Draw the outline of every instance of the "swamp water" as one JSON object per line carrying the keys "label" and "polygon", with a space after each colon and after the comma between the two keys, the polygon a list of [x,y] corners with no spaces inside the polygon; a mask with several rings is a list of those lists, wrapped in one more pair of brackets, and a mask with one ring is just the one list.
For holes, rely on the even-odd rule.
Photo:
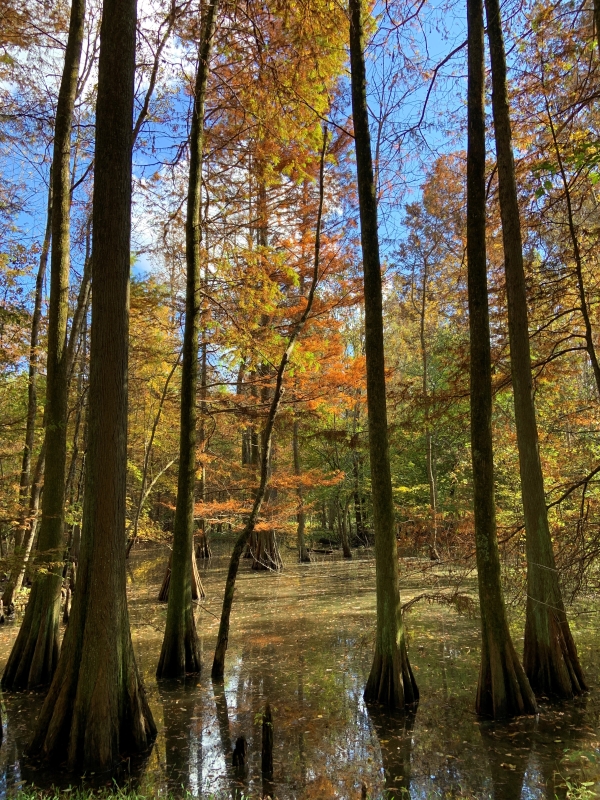
{"label": "swamp water", "polygon": [[[130,615],[134,645],[159,732],[154,748],[136,774],[134,784],[144,796],[186,796],[261,797],[263,789],[260,776],[261,713],[267,700],[273,709],[275,750],[273,786],[267,788],[277,800],[320,798],[359,798],[364,781],[372,798],[493,798],[497,800],[551,800],[570,797],[600,797],[600,688],[574,703],[543,707],[539,719],[528,718],[504,725],[478,721],[473,711],[479,660],[479,622],[447,608],[420,602],[406,615],[410,657],[422,695],[415,718],[386,717],[366,708],[361,696],[372,659],[375,617],[374,566],[372,559],[326,560],[307,565],[288,563],[282,575],[251,572],[247,561],[242,564],[233,612],[224,686],[214,686],[209,676],[228,559],[216,557],[201,573],[207,596],[198,608],[197,620],[204,656],[204,673],[194,681],[158,686],[154,676],[167,607],[155,601],[168,559],[164,549],[132,553],[129,574]],[[10,797],[24,784],[68,786],[76,777],[37,772],[21,755],[30,738],[41,698],[35,694],[4,695],[4,742],[0,750],[0,797]],[[600,684],[600,640],[596,613],[574,617],[574,632],[590,685]],[[235,774],[230,761],[235,738],[244,735],[248,743],[248,766],[244,774]],[[0,665],[3,670],[19,621],[0,627]],[[417,571],[402,577],[402,602],[422,592],[424,580]],[[568,787],[587,785],[575,792]],[[97,779],[88,775],[87,786]]]}

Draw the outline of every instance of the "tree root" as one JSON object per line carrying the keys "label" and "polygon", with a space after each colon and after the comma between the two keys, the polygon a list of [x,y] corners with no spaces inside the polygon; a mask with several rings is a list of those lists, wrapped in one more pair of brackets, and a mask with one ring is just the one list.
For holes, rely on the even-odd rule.
{"label": "tree root", "polygon": [[53,573],[44,573],[37,576],[33,585],[23,621],[2,676],[2,689],[10,691],[33,690],[47,687],[51,682],[57,665],[59,653],[59,637],[60,596],[62,581],[61,576]]}

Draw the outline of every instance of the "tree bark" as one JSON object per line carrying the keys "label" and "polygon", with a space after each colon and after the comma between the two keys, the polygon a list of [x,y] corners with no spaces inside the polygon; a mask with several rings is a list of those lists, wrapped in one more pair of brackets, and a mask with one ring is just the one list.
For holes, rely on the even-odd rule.
{"label": "tree bark", "polygon": [[15,538],[15,552],[21,549],[27,528],[31,523],[27,514],[27,508],[30,492],[30,480],[31,464],[35,435],[35,425],[37,413],[37,384],[39,353],[39,334],[42,312],[43,289],[51,241],[52,225],[52,169],[51,169],[48,193],[47,214],[47,223],[41,251],[35,289],[34,308],[32,318],[29,363],[28,388],[28,400],[25,441],[23,453],[19,492],[22,515]]}
{"label": "tree bark", "polygon": [[546,507],[533,394],[526,291],[520,221],[512,146],[507,86],[506,61],[499,2],[495,0],[485,0],[492,72],[492,102],[496,147],[505,267],[511,365],[522,495],[526,532],[527,572],[527,601],[524,652],[524,668],[536,695],[570,699],[587,688],[565,612],[549,527]]}
{"label": "tree bark", "polygon": [[[302,563],[307,563],[311,560],[309,551],[305,543],[305,532],[306,516],[304,508],[303,493],[299,484],[296,492],[298,500],[297,521],[297,540],[299,560]],[[300,452],[298,430],[299,432],[299,424],[296,419],[293,424],[293,451],[294,469],[295,475],[299,478],[301,475],[301,469]]]}
{"label": "tree bark", "polygon": [[38,719],[30,754],[57,763],[65,761],[70,768],[98,771],[109,769],[124,755],[146,751],[155,737],[156,730],[137,668],[132,645],[126,597],[125,535],[127,452],[128,305],[130,258],[133,94],[135,62],[136,0],[104,0],[100,37],[93,206],[92,307],[88,439],[81,552],[76,591],[56,673]]}
{"label": "tree bark", "polygon": [[485,84],[484,49],[483,0],[467,0],[468,38],[468,138],[467,161],[467,244],[470,341],[470,383],[471,439],[476,547],[482,635],[481,661],[476,701],[476,713],[496,719],[537,712],[535,698],[513,644],[508,625],[502,588],[495,511],[492,423],[492,397],[491,356],[486,255],[486,213],[484,88]]}
{"label": "tree bark", "polygon": [[2,687],[7,690],[33,689],[49,684],[57,663],[60,591],[62,584],[62,557],[65,487],[67,409],[68,389],[67,350],[68,298],[69,290],[71,177],[70,164],[72,123],[84,30],[85,0],[72,0],[68,39],[55,119],[52,177],[52,239],[48,339],[45,421],[46,455],[41,519],[38,543],[38,563],[47,568],[37,574],[20,631],[12,650],[2,678]]}
{"label": "tree bark", "polygon": [[175,512],[172,566],[165,633],[156,674],[158,678],[178,678],[201,671],[200,651],[192,604],[192,573],[194,518],[197,430],[196,396],[198,385],[198,345],[201,305],[200,297],[201,281],[200,255],[201,233],[201,195],[204,134],[204,111],[210,59],[219,0],[209,0],[200,41],[190,141],[190,161],[186,229],[186,309],[182,359],[180,445],[177,502]]}
{"label": "tree bark", "polygon": [[[193,602],[206,597],[206,595],[200,577],[194,553],[192,553],[191,562],[191,578],[192,598]],[[172,568],[172,554],[169,559],[166,572],[157,598],[159,602],[167,602],[169,598],[169,592],[171,580]]]}
{"label": "tree bark", "polygon": [[374,660],[364,694],[366,702],[377,702],[392,708],[404,709],[418,701],[419,693],[408,658],[400,602],[398,579],[398,563],[388,442],[383,327],[382,288],[377,220],[377,208],[369,132],[364,51],[363,0],[350,0],[350,51],[352,99],[363,261],[365,306],[365,350],[367,369],[367,405],[375,539],[377,611],[377,624]]}

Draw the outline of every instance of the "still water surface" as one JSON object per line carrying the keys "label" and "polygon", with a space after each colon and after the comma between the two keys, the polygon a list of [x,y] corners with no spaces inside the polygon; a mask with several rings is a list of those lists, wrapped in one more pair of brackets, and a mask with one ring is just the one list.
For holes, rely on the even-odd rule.
{"label": "still water surface", "polygon": [[[129,576],[130,613],[134,644],[159,732],[153,751],[137,770],[136,784],[145,796],[205,796],[218,791],[225,797],[261,797],[265,788],[280,800],[319,798],[358,798],[364,781],[372,798],[493,798],[497,800],[549,800],[568,797],[568,784],[588,783],[588,796],[600,796],[600,691],[596,688],[576,703],[543,707],[540,719],[527,718],[510,724],[496,725],[479,721],[473,713],[479,654],[479,621],[436,604],[418,603],[407,617],[410,657],[421,690],[421,701],[414,719],[384,717],[366,708],[361,695],[371,663],[375,617],[374,563],[367,557],[349,562],[324,560],[308,565],[289,563],[281,575],[250,572],[247,561],[242,566],[234,608],[224,686],[212,685],[210,672],[227,561],[216,557],[201,572],[207,596],[198,609],[197,620],[204,656],[204,674],[186,684],[158,685],[154,677],[167,607],[155,601],[168,557],[164,551],[156,549],[132,554]],[[21,755],[29,740],[41,699],[36,695],[4,695],[5,733],[0,755],[0,798],[13,795],[24,783],[69,786],[77,777],[36,771]],[[597,687],[600,675],[600,644],[595,613],[575,617],[575,634],[590,685]],[[273,787],[262,787],[260,775],[261,711],[268,700],[274,713],[275,765]],[[230,755],[238,735],[248,740],[249,766],[243,775],[233,771]],[[0,669],[4,666],[20,620],[0,628]],[[422,591],[422,580],[414,570],[403,582],[403,602]]]}

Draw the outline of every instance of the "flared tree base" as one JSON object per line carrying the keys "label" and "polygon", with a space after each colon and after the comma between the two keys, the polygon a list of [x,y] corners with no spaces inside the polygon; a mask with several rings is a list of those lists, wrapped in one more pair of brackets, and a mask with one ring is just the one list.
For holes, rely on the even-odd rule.
{"label": "flared tree base", "polygon": [[364,692],[364,698],[366,703],[374,703],[401,711],[415,707],[419,699],[419,692],[409,661],[405,646],[395,647],[393,655],[383,654],[376,649],[370,674]]}
{"label": "flared tree base", "polygon": [[187,675],[198,674],[201,670],[200,650],[193,612],[185,614],[185,622],[172,631],[169,630],[168,620],[156,674],[157,679],[174,679],[183,678]]}
{"label": "flared tree base", "polygon": [[[194,556],[192,556],[192,599],[195,601],[205,599],[206,595],[199,573],[196,561]],[[168,602],[169,596],[169,591],[171,576],[172,555],[168,563],[166,572],[159,593],[158,598],[159,602]]]}
{"label": "flared tree base", "polygon": [[156,730],[134,657],[126,614],[121,622],[120,643],[114,647],[115,633],[109,634],[92,624],[89,631],[83,632],[80,615],[74,610],[65,637],[59,665],[38,719],[34,738],[27,754],[31,757],[56,764],[66,764],[69,769],[102,772],[113,769],[125,756],[134,756],[147,752],[154,742]]}
{"label": "flared tree base", "polygon": [[276,539],[274,531],[272,529],[259,531],[256,542],[256,548],[253,552],[253,557],[252,570],[259,570],[282,571],[283,567],[283,562]]}
{"label": "flared tree base", "polygon": [[505,633],[506,638],[499,646],[491,634],[485,636],[482,645],[482,655],[476,699],[476,713],[482,716],[497,720],[538,713],[534,694],[511,641],[508,629]]}
{"label": "flared tree base", "polygon": [[208,537],[204,531],[202,531],[196,536],[195,553],[197,558],[209,560],[213,556]]}
{"label": "flared tree base", "polygon": [[33,585],[23,621],[2,676],[2,689],[9,691],[18,691],[43,689],[50,685],[57,665],[59,653],[59,625],[62,576],[51,573],[45,573],[37,576]]}
{"label": "flared tree base", "polygon": [[558,700],[563,699],[570,699],[583,693],[588,689],[566,616],[562,611],[548,611],[544,626],[550,636],[539,635],[536,630],[536,625],[540,620],[539,612],[536,621],[528,603],[525,632],[523,665],[532,689],[536,696]]}

